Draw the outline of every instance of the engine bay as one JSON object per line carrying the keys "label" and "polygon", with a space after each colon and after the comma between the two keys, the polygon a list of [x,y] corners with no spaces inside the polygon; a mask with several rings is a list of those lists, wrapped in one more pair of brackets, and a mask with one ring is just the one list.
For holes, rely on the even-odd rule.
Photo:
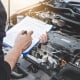
{"label": "engine bay", "polygon": [[[78,80],[80,79],[79,74],[80,76],[80,6],[78,2],[69,2],[67,3],[62,0],[48,0],[46,1],[45,1],[36,5],[21,12],[19,12],[11,17],[11,22],[14,24],[18,23],[17,22],[17,17],[18,15],[29,16],[40,20],[46,23],[47,24],[53,25],[53,26],[52,30],[48,33],[48,42],[44,44],[38,44],[30,51],[29,55],[21,57],[17,63],[19,64],[17,65],[16,66],[14,72],[17,74],[24,74],[22,75],[17,77],[21,78],[21,76],[24,77],[25,77],[25,74],[29,74],[29,70],[31,70],[34,72],[32,73],[37,73],[39,69],[45,72],[50,78],[49,80]],[[17,75],[12,74],[12,76],[14,76],[15,77]],[[73,74],[71,75],[68,74],[72,73],[73,71]],[[3,50],[6,51],[6,48]],[[39,80],[43,80],[41,79],[36,79]],[[21,72],[19,71],[20,69],[21,71]],[[17,67],[17,71],[16,69]]]}

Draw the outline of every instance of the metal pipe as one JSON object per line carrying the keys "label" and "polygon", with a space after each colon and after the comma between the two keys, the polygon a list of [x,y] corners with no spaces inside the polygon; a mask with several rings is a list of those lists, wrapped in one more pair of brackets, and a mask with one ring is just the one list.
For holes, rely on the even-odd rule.
{"label": "metal pipe", "polygon": [[8,0],[8,26],[10,26],[10,0]]}

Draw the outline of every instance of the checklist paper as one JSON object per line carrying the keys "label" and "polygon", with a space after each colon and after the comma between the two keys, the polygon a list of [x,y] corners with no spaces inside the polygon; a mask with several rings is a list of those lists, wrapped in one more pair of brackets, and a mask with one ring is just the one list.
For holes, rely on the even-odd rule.
{"label": "checklist paper", "polygon": [[33,31],[32,38],[32,43],[30,47],[23,52],[24,56],[25,55],[36,45],[39,41],[40,36],[46,32],[47,31],[48,32],[52,27],[52,25],[47,24],[37,19],[27,16],[28,17],[26,17],[21,21],[10,29],[6,32],[6,36],[3,41],[3,43],[11,47],[15,46],[14,45],[15,40],[19,32],[23,30],[32,31]]}

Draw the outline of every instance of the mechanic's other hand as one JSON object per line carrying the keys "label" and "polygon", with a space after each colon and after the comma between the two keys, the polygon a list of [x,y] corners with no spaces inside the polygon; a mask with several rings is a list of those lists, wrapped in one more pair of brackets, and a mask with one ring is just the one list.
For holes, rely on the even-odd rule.
{"label": "mechanic's other hand", "polygon": [[33,32],[34,31],[30,31],[28,32],[23,30],[23,31],[20,32],[17,37],[15,41],[14,48],[18,49],[18,50],[22,51],[26,49],[31,45],[32,41],[32,37],[31,36]]}
{"label": "mechanic's other hand", "polygon": [[40,36],[40,43],[46,43],[48,39],[48,33],[46,32]]}

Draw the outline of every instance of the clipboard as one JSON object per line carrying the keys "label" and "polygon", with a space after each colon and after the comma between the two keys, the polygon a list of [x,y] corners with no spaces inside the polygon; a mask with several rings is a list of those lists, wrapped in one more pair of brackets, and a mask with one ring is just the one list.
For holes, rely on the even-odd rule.
{"label": "clipboard", "polygon": [[47,24],[46,23],[34,18],[28,16],[27,15],[24,19],[15,25],[10,29],[6,32],[6,36],[3,41],[3,44],[7,45],[12,48],[14,44],[16,38],[18,34],[21,30],[33,31],[32,38],[32,43],[30,47],[24,51],[23,50],[23,55],[25,56],[30,52],[28,51],[32,50],[33,46],[34,48],[36,44],[39,43],[39,39],[41,35],[45,33],[47,30],[47,32],[51,30],[52,26],[53,25]]}

